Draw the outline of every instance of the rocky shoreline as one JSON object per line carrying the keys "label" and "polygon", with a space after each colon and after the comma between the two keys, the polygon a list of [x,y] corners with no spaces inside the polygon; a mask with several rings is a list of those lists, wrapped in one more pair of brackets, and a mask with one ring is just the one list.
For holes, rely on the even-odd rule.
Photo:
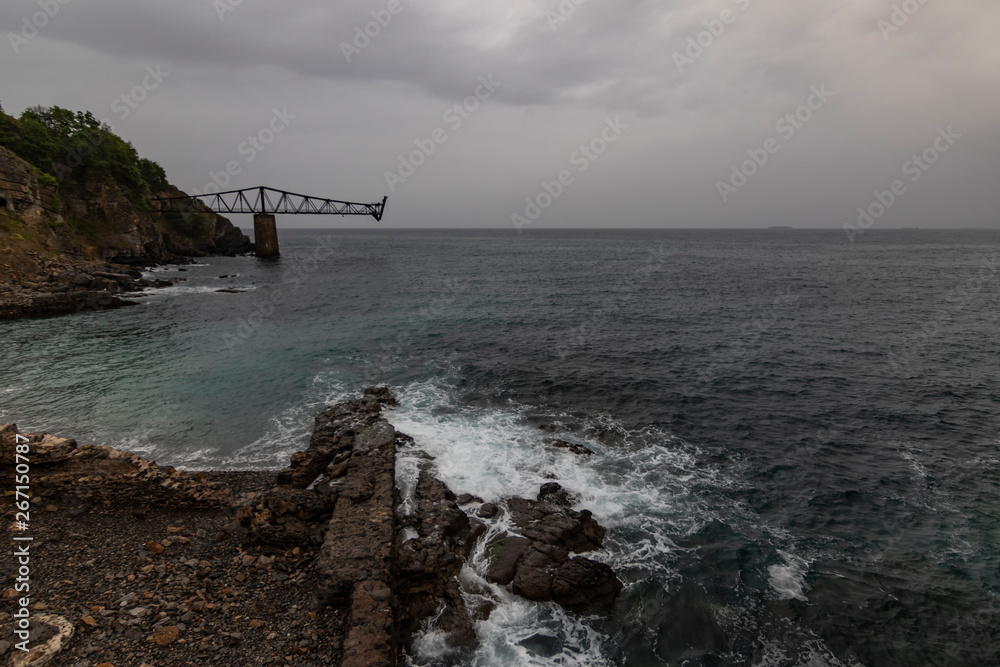
{"label": "rocky shoreline", "polygon": [[[130,199],[114,180],[86,170],[66,174],[58,183],[7,149],[0,146],[0,320],[50,316],[122,307],[132,303],[120,296],[150,287],[167,285],[166,281],[143,281],[139,267],[188,262],[193,258],[217,255],[233,256],[253,252],[253,242],[228,220],[194,200],[180,210],[153,211],[148,203]],[[151,197],[177,197],[184,193],[164,182],[156,192],[144,193]]]}
{"label": "rocky shoreline", "polygon": [[[387,388],[368,388],[362,398],[331,407],[318,416],[308,449],[293,455],[287,468],[279,472],[190,473],[163,467],[130,453],[42,434],[28,434],[31,472],[33,652],[59,646],[45,664],[83,666],[232,664],[397,665],[414,635],[430,622],[459,650],[476,645],[476,621],[488,618],[498,601],[488,583],[464,594],[458,576],[475,551],[485,549],[484,579],[530,600],[552,601],[576,612],[610,607],[623,586],[609,566],[577,555],[600,549],[605,531],[586,510],[573,511],[569,496],[557,483],[545,484],[535,499],[511,498],[498,505],[470,496],[458,497],[434,476],[432,461],[421,472],[413,497],[405,503],[395,482],[396,451],[414,444],[381,415],[397,403]],[[4,606],[1,614],[0,655],[6,660],[17,653],[13,631],[14,563],[8,551],[0,559]],[[0,426],[0,477],[13,480],[16,426]],[[16,528],[13,490],[4,494],[1,507],[12,531]],[[488,531],[488,523],[499,514],[510,515],[508,532]]]}
{"label": "rocky shoreline", "polygon": [[147,289],[173,286],[173,280],[145,280],[140,269],[127,265],[87,262],[47,258],[29,251],[27,255],[33,259],[37,268],[29,272],[18,271],[9,265],[0,265],[3,277],[0,283],[0,321],[26,318],[64,315],[79,312],[111,309],[134,305],[133,301],[121,298],[122,295],[141,292]]}

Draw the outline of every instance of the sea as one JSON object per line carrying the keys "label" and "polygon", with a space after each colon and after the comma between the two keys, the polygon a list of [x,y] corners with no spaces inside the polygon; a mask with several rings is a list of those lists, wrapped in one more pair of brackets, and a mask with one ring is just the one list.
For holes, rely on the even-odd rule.
{"label": "sea", "polygon": [[[421,457],[431,456],[438,476],[454,490],[495,502],[511,496],[534,497],[541,483],[557,480],[608,529],[605,551],[587,555],[612,565],[626,585],[612,610],[583,614],[521,599],[493,585],[497,609],[478,625],[478,645],[457,651],[429,621],[408,651],[408,665],[627,665],[895,666],[1000,665],[1000,231],[871,229],[851,240],[840,230],[334,230],[280,230],[281,259],[210,257],[193,265],[156,267],[150,274],[180,283],[135,297],[136,307],[55,318],[0,323],[0,421],[135,451],[162,463],[190,469],[277,469],[307,444],[315,414],[373,384],[388,384],[401,402],[386,417],[416,443],[398,454],[396,478],[405,496]],[[483,592],[486,554],[480,548],[461,573],[470,599]],[[586,445],[595,455],[583,456],[545,444],[551,436]],[[504,513],[489,523],[492,533],[509,527]]]}

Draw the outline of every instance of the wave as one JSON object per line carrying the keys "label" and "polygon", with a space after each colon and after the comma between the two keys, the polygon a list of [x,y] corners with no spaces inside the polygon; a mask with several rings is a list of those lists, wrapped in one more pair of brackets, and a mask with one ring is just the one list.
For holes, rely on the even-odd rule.
{"label": "wave", "polygon": [[[394,427],[412,437],[415,443],[397,453],[397,477],[405,512],[412,508],[418,471],[431,459],[436,475],[457,494],[467,493],[493,503],[514,496],[534,498],[541,484],[556,480],[574,496],[576,509],[588,508],[608,531],[604,550],[586,556],[610,564],[626,585],[611,616],[570,614],[554,603],[534,603],[485,580],[488,558],[486,546],[492,537],[513,529],[509,515],[504,511],[487,521],[487,532],[460,575],[469,607],[476,609],[484,594],[499,604],[487,620],[477,622],[479,644],[473,657],[459,662],[432,621],[414,640],[408,663],[416,667],[436,664],[517,665],[611,665],[621,661],[620,628],[626,626],[640,633],[652,610],[643,607],[668,592],[681,578],[677,558],[687,550],[677,542],[721,521],[734,522],[734,516],[725,516],[703,497],[737,487],[741,483],[706,462],[705,453],[664,429],[652,427],[629,429],[609,416],[597,416],[587,427],[558,435],[594,450],[594,456],[582,456],[543,443],[548,434],[532,424],[531,411],[524,406],[482,407],[459,405],[449,381],[438,379],[411,383],[397,393],[401,405],[385,414]],[[766,532],[788,549],[775,551],[785,562],[769,569],[771,587],[779,598],[803,600],[808,561],[794,554],[789,534]],[[748,611],[717,609],[719,616],[746,617]],[[758,517],[736,513],[736,522],[758,524]],[[579,422],[579,416],[556,415],[552,422]],[[833,655],[821,646],[815,654]]]}
{"label": "wave", "polygon": [[254,285],[216,285],[212,286],[202,285],[188,285],[181,283],[169,287],[157,288],[149,288],[143,291],[123,294],[121,296],[137,300],[142,300],[152,298],[172,297],[195,294],[219,294],[219,296],[232,296],[233,293],[219,292],[220,289],[235,290],[242,292],[250,292],[259,289]]}

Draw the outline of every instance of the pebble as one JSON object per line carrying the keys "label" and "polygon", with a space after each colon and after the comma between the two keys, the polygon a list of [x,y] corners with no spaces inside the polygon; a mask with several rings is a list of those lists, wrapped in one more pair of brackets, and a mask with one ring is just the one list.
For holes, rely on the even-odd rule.
{"label": "pebble", "polygon": [[170,644],[177,640],[179,636],[179,629],[175,626],[163,626],[156,631],[153,635],[153,641],[160,646],[165,646]]}

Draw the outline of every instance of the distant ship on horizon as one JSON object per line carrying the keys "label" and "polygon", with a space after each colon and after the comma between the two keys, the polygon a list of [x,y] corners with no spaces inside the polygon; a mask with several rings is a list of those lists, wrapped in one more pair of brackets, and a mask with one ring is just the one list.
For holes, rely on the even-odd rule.
{"label": "distant ship on horizon", "polygon": [[790,226],[770,226],[766,228],[772,230],[787,230],[794,229],[794,227]]}

